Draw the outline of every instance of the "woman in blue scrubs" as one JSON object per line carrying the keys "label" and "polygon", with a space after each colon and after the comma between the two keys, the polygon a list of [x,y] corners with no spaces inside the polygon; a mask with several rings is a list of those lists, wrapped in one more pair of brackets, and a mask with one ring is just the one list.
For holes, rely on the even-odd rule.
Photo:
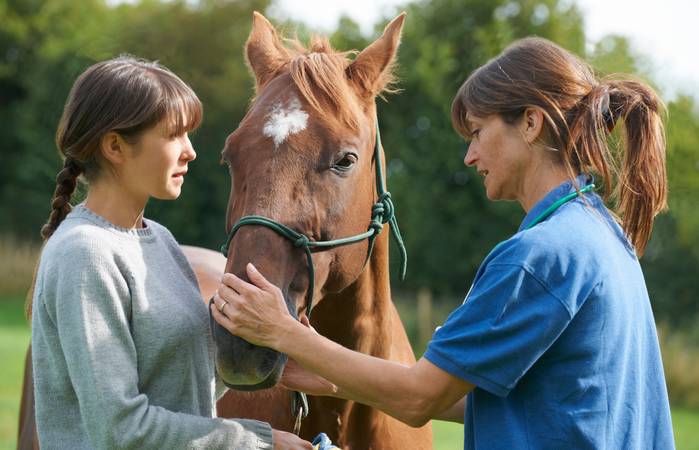
{"label": "woman in blue scrubs", "polygon": [[[464,422],[465,448],[503,449],[594,448],[625,449],[674,448],[671,419],[656,330],[639,259],[650,237],[654,216],[666,207],[665,145],[662,121],[663,103],[648,85],[628,78],[597,79],[591,68],[577,57],[545,39],[527,38],[516,42],[471,75],[457,93],[451,110],[455,130],[471,142],[464,162],[482,175],[489,200],[518,200],[526,214],[517,234],[496,246],[481,264],[467,298],[435,333],[423,357],[411,367],[353,352],[315,333],[289,316],[279,289],[268,282],[252,265],[247,266],[251,284],[227,273],[211,307],[215,321],[248,341],[288,354],[293,360],[285,377],[285,385],[319,395],[332,395],[371,405],[415,427],[434,418]],[[619,125],[624,138],[619,148],[611,148],[607,135]]]}

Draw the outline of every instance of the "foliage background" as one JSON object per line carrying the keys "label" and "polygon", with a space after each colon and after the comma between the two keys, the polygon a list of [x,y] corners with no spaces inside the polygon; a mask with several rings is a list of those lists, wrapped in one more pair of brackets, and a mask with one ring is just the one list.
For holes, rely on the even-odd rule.
{"label": "foliage background", "polygon": [[[152,201],[147,214],[169,227],[181,242],[215,248],[223,238],[225,205],[229,187],[228,173],[219,166],[219,153],[225,138],[243,116],[252,93],[252,82],[244,64],[242,48],[250,28],[252,10],[266,11],[268,0],[143,1],[132,4],[114,4],[99,0],[0,0],[0,153],[0,234],[34,242],[49,211],[49,202],[60,163],[53,140],[57,122],[73,79],[91,63],[126,52],[149,59],[158,59],[192,85],[205,104],[205,121],[192,138],[198,152],[181,198],[175,203]],[[534,34],[548,38],[589,60],[600,73],[629,72],[653,82],[644,71],[648,55],[633,55],[624,36],[606,36],[591,49],[585,46],[584,19],[574,3],[555,0],[488,1],[482,0],[438,0],[405,4],[408,17],[398,58],[401,93],[378,105],[388,159],[389,181],[410,255],[408,281],[395,287],[408,293],[427,286],[439,298],[461,298],[481,259],[494,244],[510,235],[523,217],[518,204],[487,201],[479,178],[461,163],[467,146],[451,129],[448,112],[454,93],[469,73],[517,38]],[[695,198],[699,190],[699,114],[694,96],[682,93],[668,104],[667,136],[670,210],[659,218],[648,252],[642,261],[658,319],[688,327],[696,321],[699,286],[699,212]],[[375,36],[365,36],[351,19],[343,18],[330,39],[340,49],[361,48]],[[302,24],[282,23],[280,28],[303,37],[309,34]],[[385,21],[376,26],[377,36]]]}

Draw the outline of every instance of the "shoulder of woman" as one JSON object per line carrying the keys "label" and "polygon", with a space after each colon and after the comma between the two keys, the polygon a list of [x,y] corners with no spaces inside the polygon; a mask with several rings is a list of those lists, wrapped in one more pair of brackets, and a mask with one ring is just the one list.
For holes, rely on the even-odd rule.
{"label": "shoulder of woman", "polygon": [[86,223],[80,223],[59,230],[49,239],[41,253],[41,260],[42,272],[54,272],[56,276],[66,272],[88,272],[94,274],[99,272],[112,273],[124,279],[129,271],[126,256],[127,250],[117,236],[105,229]]}
{"label": "shoulder of woman", "polygon": [[65,228],[51,237],[42,251],[40,264],[36,282],[36,293],[43,296],[43,301],[55,308],[60,304],[63,307],[79,305],[84,299],[99,299],[101,304],[113,303],[117,298],[124,308],[128,302],[130,281],[132,278],[132,270],[125,262],[124,251],[112,233],[99,227],[78,225]]}
{"label": "shoulder of woman", "polygon": [[145,219],[147,225],[155,235],[157,235],[169,240],[176,241],[173,235],[168,228],[161,224],[151,219]]}
{"label": "shoulder of woman", "polygon": [[492,258],[492,263],[505,263],[523,265],[537,272],[541,270],[548,271],[555,270],[564,272],[572,267],[594,264],[597,251],[597,243],[588,232],[574,228],[566,230],[554,223],[543,222],[535,227],[518,233],[501,244]]}
{"label": "shoulder of woman", "polygon": [[107,230],[92,225],[88,223],[82,224],[73,224],[69,227],[60,227],[49,240],[44,249],[43,254],[48,255],[55,255],[60,258],[83,257],[95,256],[113,251],[113,246],[111,243],[114,239]]}

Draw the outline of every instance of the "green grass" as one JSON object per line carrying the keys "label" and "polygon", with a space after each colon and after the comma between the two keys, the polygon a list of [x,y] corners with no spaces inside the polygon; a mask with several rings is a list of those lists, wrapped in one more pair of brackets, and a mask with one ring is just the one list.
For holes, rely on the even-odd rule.
{"label": "green grass", "polygon": [[[29,328],[23,316],[23,299],[15,297],[0,297],[0,366],[0,450],[15,448],[25,353],[30,339]],[[699,450],[699,412],[681,408],[673,408],[673,425],[678,450]],[[463,448],[463,425],[439,421],[433,421],[435,450],[449,450]]]}
{"label": "green grass", "polygon": [[24,318],[23,311],[23,298],[0,298],[0,362],[0,422],[0,449],[14,449],[16,445],[18,418],[23,376],[25,354],[30,340],[30,334],[29,327]]}
{"label": "green grass", "polygon": [[438,421],[432,421],[433,429],[433,434],[434,450],[446,450],[463,449],[463,426],[464,425],[450,422]]}
{"label": "green grass", "polygon": [[699,411],[689,410],[681,408],[673,408],[672,411],[673,426],[676,443],[677,450],[699,450]]}

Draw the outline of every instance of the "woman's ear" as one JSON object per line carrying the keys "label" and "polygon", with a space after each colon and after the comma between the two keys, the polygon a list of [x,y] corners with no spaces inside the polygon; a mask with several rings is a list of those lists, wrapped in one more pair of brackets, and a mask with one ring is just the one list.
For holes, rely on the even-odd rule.
{"label": "woman's ear", "polygon": [[534,107],[530,107],[525,109],[521,126],[523,136],[527,143],[531,144],[537,141],[542,132],[544,123],[544,113],[540,108]]}
{"label": "woman's ear", "polygon": [[100,141],[100,152],[103,158],[104,158],[114,166],[120,165],[126,158],[126,143],[120,135],[114,131],[110,131],[103,136]]}

